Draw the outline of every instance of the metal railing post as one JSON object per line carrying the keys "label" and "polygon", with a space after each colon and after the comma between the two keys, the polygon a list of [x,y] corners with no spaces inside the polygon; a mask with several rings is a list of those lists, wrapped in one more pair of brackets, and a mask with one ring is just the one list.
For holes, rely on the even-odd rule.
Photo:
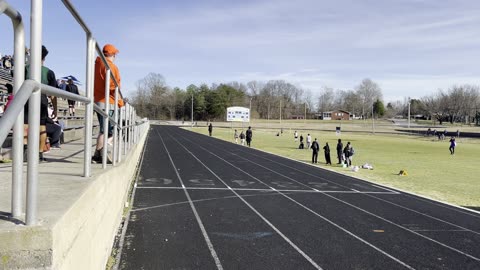
{"label": "metal railing post", "polygon": [[115,125],[113,131],[113,137],[112,156],[112,165],[115,166],[116,166],[117,160],[117,156],[118,144],[117,146],[118,140],[117,136],[118,134],[118,105],[117,107],[118,101],[118,87],[119,86],[115,87],[114,100],[114,106],[113,104],[114,111],[114,119],[116,124]]}
{"label": "metal railing post", "polygon": [[118,151],[118,162],[120,163],[122,159],[122,152],[123,136],[124,132],[123,131],[124,124],[123,123],[123,111],[125,104],[123,107],[119,108],[119,132]]}
{"label": "metal railing post", "polygon": [[109,128],[109,124],[110,96],[110,78],[111,74],[110,73],[110,69],[106,69],[105,88],[105,112],[108,116],[104,117],[103,130],[103,139],[102,160],[102,168],[105,169],[107,164],[108,146]]}
{"label": "metal railing post", "polygon": [[87,34],[87,43],[86,66],[86,90],[86,97],[91,101],[89,104],[85,104],[85,134],[84,141],[85,145],[84,152],[84,168],[83,177],[91,177],[91,161],[92,153],[93,119],[94,115],[93,114],[94,98],[93,94],[94,68],[95,41],[91,35]]}
{"label": "metal railing post", "polygon": [[[37,221],[38,195],[38,175],[39,153],[40,125],[40,117],[41,89],[37,87],[32,94],[29,101],[28,124],[28,158],[27,181],[27,196],[26,219],[26,225],[35,225]],[[31,32],[30,41],[31,53],[30,76],[34,81],[41,82],[41,73],[42,63],[41,59],[42,49],[42,13],[43,1],[41,0],[31,0]]]}
{"label": "metal railing post", "polygon": [[[13,129],[12,156],[12,179],[11,202],[11,213],[13,217],[18,217],[22,215],[23,197],[22,195],[23,191],[23,139],[24,134],[23,121],[24,123],[23,107],[21,112],[17,117]],[[14,60],[15,66],[13,80],[13,94],[16,95],[24,81],[25,77],[25,33],[23,21],[20,13],[12,8],[5,0],[0,3],[0,14],[4,13],[11,19],[14,32]]]}

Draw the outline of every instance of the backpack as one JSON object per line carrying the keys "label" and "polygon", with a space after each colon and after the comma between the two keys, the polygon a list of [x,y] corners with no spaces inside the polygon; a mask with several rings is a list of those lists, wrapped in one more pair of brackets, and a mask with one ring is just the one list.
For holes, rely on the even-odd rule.
{"label": "backpack", "polygon": [[350,154],[352,157],[355,153],[355,151],[353,147],[351,147]]}

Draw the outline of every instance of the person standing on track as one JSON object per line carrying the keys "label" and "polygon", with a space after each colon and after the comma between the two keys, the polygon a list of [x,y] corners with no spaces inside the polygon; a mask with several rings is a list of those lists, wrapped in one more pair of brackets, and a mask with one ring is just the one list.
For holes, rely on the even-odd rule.
{"label": "person standing on track", "polygon": [[338,163],[336,164],[342,164],[343,147],[343,143],[342,143],[341,139],[338,139],[338,142],[336,147],[337,153]]}
{"label": "person standing on track", "polygon": [[208,127],[209,136],[212,136],[213,127],[211,123],[210,123]]}
{"label": "person standing on track", "polygon": [[253,135],[252,131],[250,126],[249,126],[247,131],[246,132],[246,141],[248,146],[251,147],[251,142]]}
{"label": "person standing on track", "polygon": [[312,163],[317,163],[319,149],[319,145],[317,141],[317,139],[316,137],[311,146],[312,152]]}

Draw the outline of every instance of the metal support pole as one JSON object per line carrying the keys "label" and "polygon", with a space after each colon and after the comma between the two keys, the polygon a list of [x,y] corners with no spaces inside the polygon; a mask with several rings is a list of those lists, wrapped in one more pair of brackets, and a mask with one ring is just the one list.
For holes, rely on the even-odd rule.
{"label": "metal support pole", "polygon": [[[41,89],[37,87],[32,94],[29,101],[29,106],[28,119],[29,123],[28,134],[28,157],[27,180],[27,196],[26,219],[26,225],[34,225],[37,223],[38,193],[38,166],[39,162],[40,116]],[[41,59],[42,47],[42,14],[43,0],[31,0],[31,30],[30,41],[31,53],[30,78],[38,82],[41,82],[41,69],[42,63]]]}
{"label": "metal support pole", "polygon": [[116,166],[117,160],[116,156],[117,158],[118,144],[117,146],[118,140],[118,114],[118,106],[117,106],[119,98],[118,95],[119,90],[117,86],[115,89],[114,100],[113,109],[114,107],[114,118],[116,123],[113,130],[113,138],[112,157],[112,165],[115,166]]}
{"label": "metal support pole", "polygon": [[[17,117],[16,121],[13,128],[12,159],[13,157],[12,173],[11,213],[13,217],[18,217],[22,215],[23,194],[23,145],[24,129],[23,125],[24,119],[23,107],[21,112]],[[15,66],[13,80],[13,93],[15,96],[24,81],[25,75],[25,34],[23,21],[20,13],[12,8],[5,2],[1,3],[5,8],[4,13],[11,18],[14,31],[14,60]]]}
{"label": "metal support pole", "polygon": [[120,163],[122,159],[121,157],[122,157],[123,139],[124,139],[123,136],[124,133],[123,128],[124,127],[123,120],[123,112],[124,107],[120,108],[119,109],[119,128],[120,126],[119,132],[118,151],[118,162]]}
{"label": "metal support pole", "polygon": [[408,128],[410,128],[410,117],[411,119],[410,111],[411,105],[410,107],[411,103],[410,98],[408,100]]}
{"label": "metal support pole", "polygon": [[124,150],[124,155],[126,155],[127,154],[128,140],[129,135],[128,130],[128,124],[129,126],[128,119],[128,110],[129,104],[127,103],[124,108],[124,113],[125,125],[127,126],[124,130],[125,135]]}
{"label": "metal support pole", "polygon": [[251,118],[252,116],[251,109],[252,99],[253,99],[251,96],[250,100],[249,111],[249,123],[251,123]]}
{"label": "metal support pole", "polygon": [[105,169],[107,164],[108,146],[109,121],[110,101],[110,69],[106,69],[105,90],[105,112],[108,116],[104,117],[103,130],[103,141],[102,160],[102,168]]}
{"label": "metal support pole", "polygon": [[93,117],[94,97],[93,93],[94,89],[94,65],[95,45],[95,41],[92,36],[87,34],[87,45],[86,68],[86,90],[86,97],[91,100],[91,104],[85,104],[85,132],[84,141],[85,145],[84,154],[84,168],[83,177],[90,177],[91,175],[92,140],[93,132]]}
{"label": "metal support pole", "polygon": [[306,123],[306,108],[307,104],[305,102],[304,107],[305,105],[304,119],[304,126]]}
{"label": "metal support pole", "polygon": [[372,104],[372,133],[375,134],[375,124],[374,120],[375,122],[374,117],[374,107]]}
{"label": "metal support pole", "polygon": [[282,101],[280,98],[280,119],[279,117],[280,121],[280,125],[282,121]]}
{"label": "metal support pole", "polygon": [[192,96],[191,109],[191,116],[192,128],[194,126],[193,111],[194,107],[193,109],[193,94],[192,92]]}

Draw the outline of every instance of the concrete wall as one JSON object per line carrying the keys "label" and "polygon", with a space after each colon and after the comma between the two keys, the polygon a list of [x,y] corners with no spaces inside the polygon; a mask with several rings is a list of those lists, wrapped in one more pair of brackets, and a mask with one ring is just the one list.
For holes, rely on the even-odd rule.
{"label": "concrete wall", "polygon": [[120,224],[129,187],[134,176],[136,166],[140,159],[147,134],[145,134],[141,140],[119,166],[112,168],[98,176],[71,207],[55,225],[52,230],[53,243],[52,248],[53,252],[52,263],[53,269],[104,269],[110,253],[116,233]]}

